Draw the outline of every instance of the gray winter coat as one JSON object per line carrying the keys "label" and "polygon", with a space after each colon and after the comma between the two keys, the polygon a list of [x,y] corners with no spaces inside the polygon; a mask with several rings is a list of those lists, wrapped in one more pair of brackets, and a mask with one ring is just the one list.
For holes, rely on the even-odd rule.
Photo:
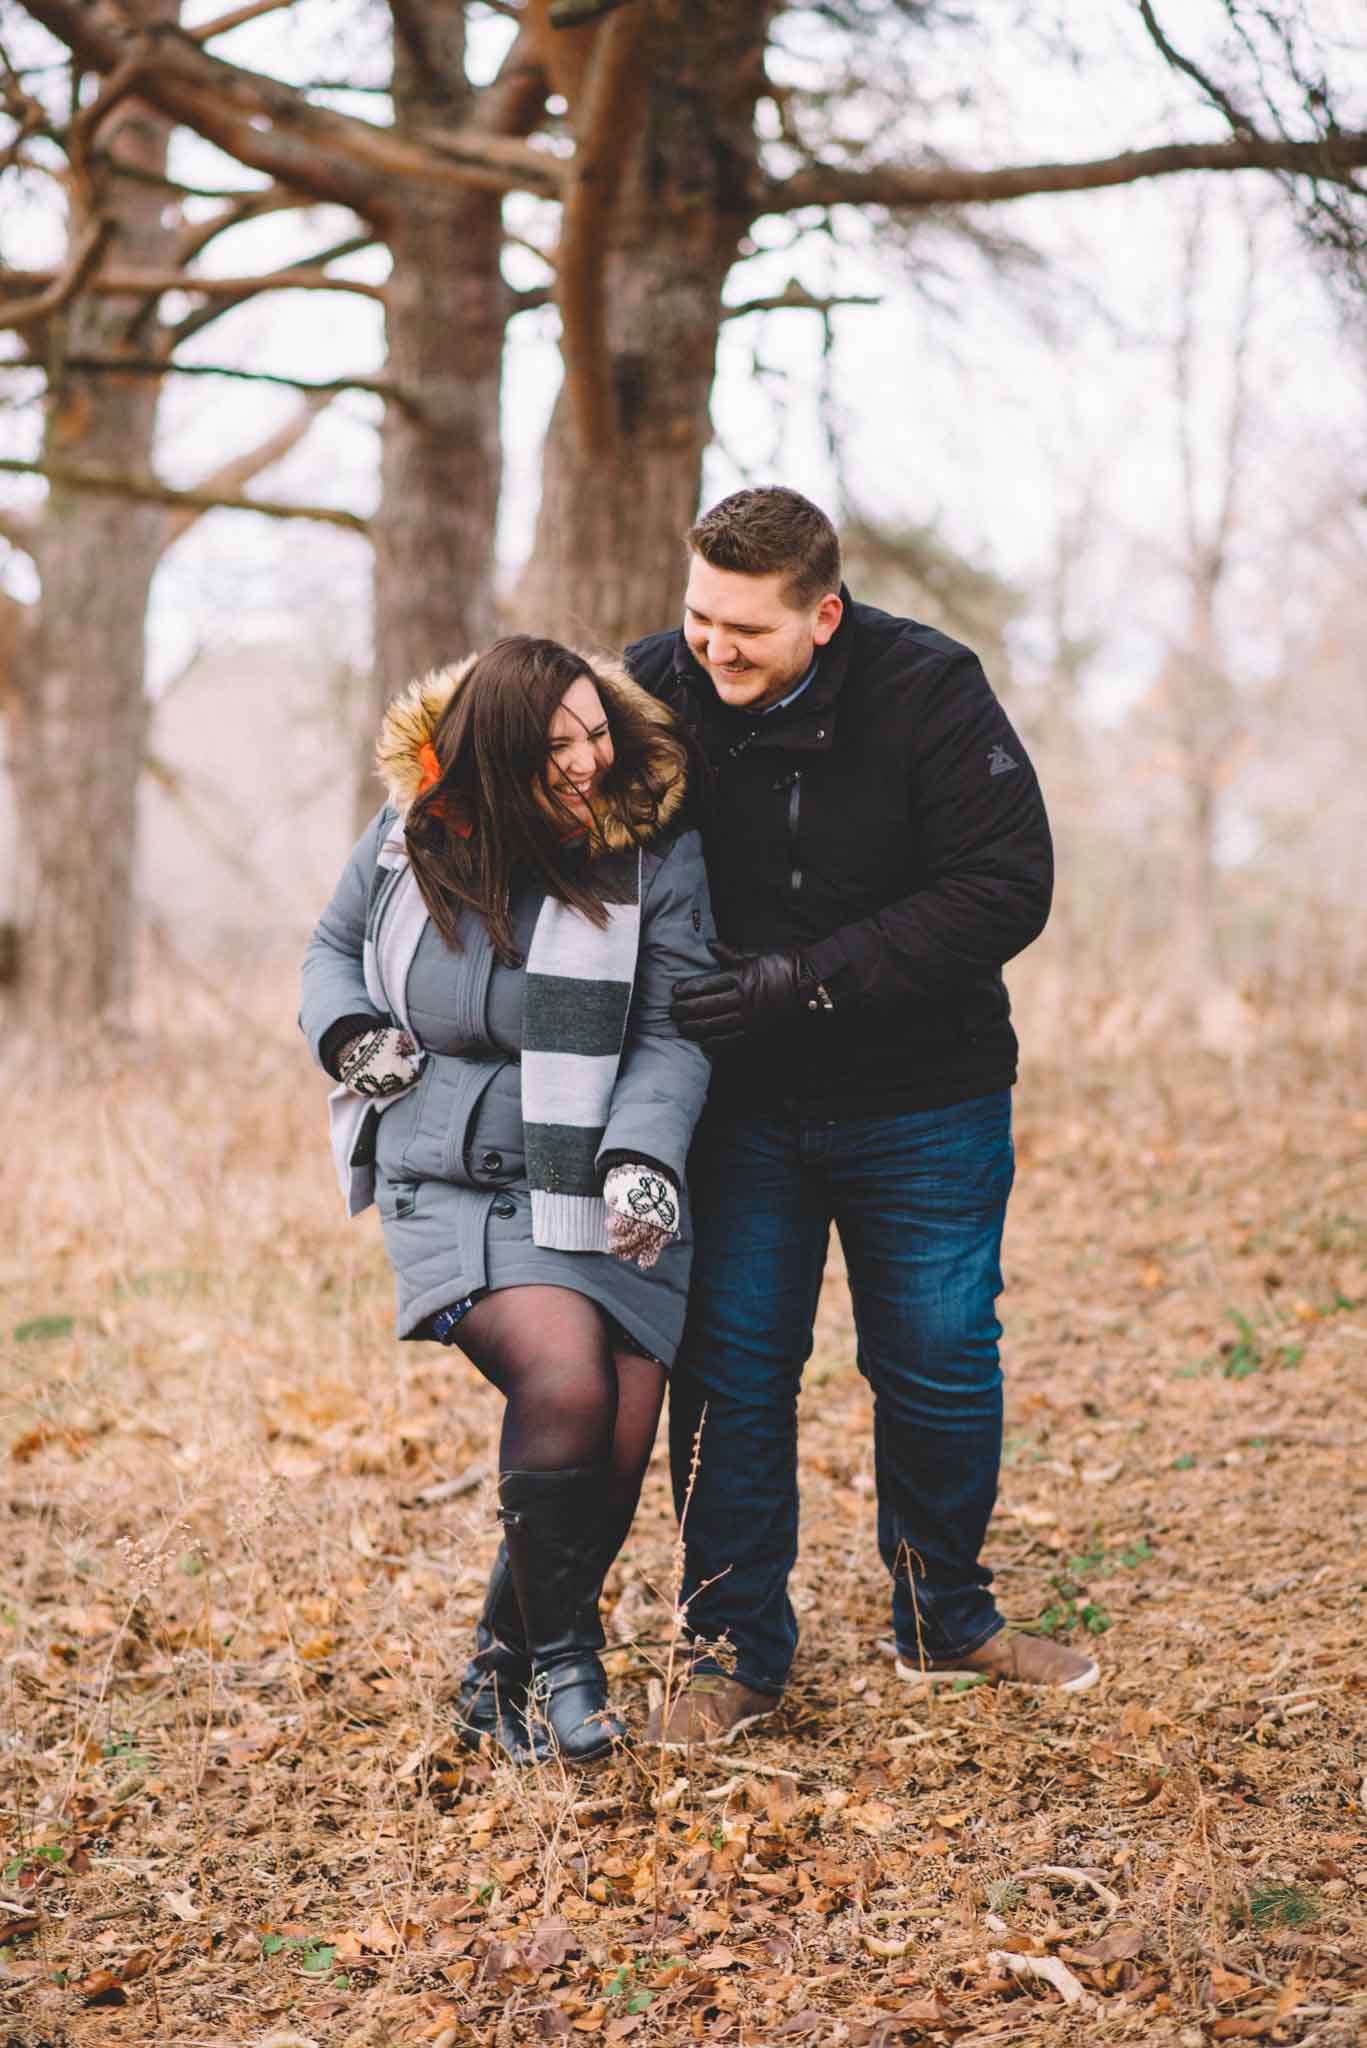
{"label": "gray winter coat", "polygon": [[[557,1251],[534,1244],[523,1147],[520,1075],[523,969],[498,962],[481,919],[466,913],[459,952],[448,948],[428,919],[413,950],[400,1000],[377,1005],[362,966],[369,917],[373,959],[384,960],[385,892],[375,887],[380,850],[399,813],[387,805],[362,835],[310,942],[304,964],[301,1023],[315,1057],[327,1030],[344,1016],[405,1014],[428,1056],[416,1086],[366,1119],[365,1143],[373,1152],[375,1197],[398,1286],[398,1335],[414,1336],[433,1312],[482,1289],[534,1283],[568,1286],[596,1301],[641,1349],[670,1365],[681,1336],[693,1248],[684,1177],[687,1152],[707,1088],[707,1057],[675,1032],[668,1009],[674,980],[711,968],[708,942],[714,931],[698,834],[666,831],[642,856],[640,947],[623,1051],[600,1155],[629,1153],[665,1166],[682,1193],[680,1234],[648,1273],[605,1253]],[[519,949],[525,953],[543,897],[531,886],[512,906]]]}

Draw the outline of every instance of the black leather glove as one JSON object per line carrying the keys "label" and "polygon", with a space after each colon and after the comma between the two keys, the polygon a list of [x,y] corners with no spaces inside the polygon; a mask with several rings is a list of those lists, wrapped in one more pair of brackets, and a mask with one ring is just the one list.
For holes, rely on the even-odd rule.
{"label": "black leather glove", "polygon": [[682,1036],[708,1047],[725,1045],[764,1030],[808,1007],[827,1009],[832,1006],[799,953],[792,950],[750,955],[716,942],[710,947],[722,971],[688,978],[674,984],[671,1017]]}

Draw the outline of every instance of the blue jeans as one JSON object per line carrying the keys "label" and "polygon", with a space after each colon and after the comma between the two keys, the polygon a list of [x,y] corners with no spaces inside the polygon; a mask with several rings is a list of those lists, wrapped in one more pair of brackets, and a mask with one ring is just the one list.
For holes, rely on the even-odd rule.
{"label": "blue jeans", "polygon": [[[697,1244],[688,1323],[671,1384],[670,1436],[676,1510],[685,1518],[687,1628],[703,1644],[725,1637],[735,1649],[735,1677],[756,1691],[780,1693],[795,1653],[799,1628],[786,1589],[798,1542],[797,1398],[810,1348],[831,1222],[836,1223],[845,1256],[858,1340],[857,1362],[873,1393],[879,1549],[893,1581],[892,1622],[899,1649],[908,1660],[949,1658],[976,1649],[1003,1626],[979,1555],[995,1500],[1000,1460],[1002,1399],[995,1300],[1001,1288],[1000,1245],[1013,1168],[1009,1090],[939,1109],[894,1115],[808,1119],[793,1114],[705,1115],[689,1166]],[[703,1650],[697,1667],[722,1668]],[[688,1494],[700,1421],[699,1462]]]}

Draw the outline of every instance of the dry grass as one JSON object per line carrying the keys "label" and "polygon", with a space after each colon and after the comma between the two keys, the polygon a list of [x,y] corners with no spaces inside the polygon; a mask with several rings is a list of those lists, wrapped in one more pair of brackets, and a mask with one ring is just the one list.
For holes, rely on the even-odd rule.
{"label": "dry grass", "polygon": [[[445,1725],[490,1555],[497,1401],[447,1353],[392,1343],[389,1282],[372,1222],[344,1225],[324,1166],[318,1090],[294,1047],[267,1033],[246,1062],[184,1037],[129,1074],[13,1102],[6,1159],[12,1222],[3,1257],[5,1806],[0,1902],[0,2043],[498,2043],[556,2040],[1051,2043],[1257,2039],[1339,2048],[1367,2027],[1367,1830],[1362,1718],[1367,1326],[1367,1061],[1283,1045],[1234,1070],[1200,1053],[1032,1070],[1017,1106],[1021,1170],[1008,1247],[1009,1453],[989,1553],[1011,1618],[1100,1631],[1104,1686],[1068,1704],[976,1690],[912,1699],[878,1649],[887,1607],[874,1547],[869,1414],[838,1274],[828,1286],[804,1399],[803,1649],[782,1714],[731,1752],[678,1765],[630,1754],[590,1775],[528,1777],[453,1753]],[[667,1656],[673,1535],[659,1457],[634,1536],[611,1581],[616,1695],[639,1727],[649,1675]]]}

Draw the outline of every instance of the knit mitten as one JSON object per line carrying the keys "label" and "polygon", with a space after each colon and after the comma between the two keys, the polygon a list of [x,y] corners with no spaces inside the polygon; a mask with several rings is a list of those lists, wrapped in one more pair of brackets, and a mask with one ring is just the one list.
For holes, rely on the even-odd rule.
{"label": "knit mitten", "polygon": [[656,1168],[637,1163],[615,1165],[607,1174],[604,1186],[609,1247],[613,1255],[625,1261],[634,1260],[643,1271],[651,1269],[666,1246],[677,1233],[679,1220],[679,1194],[671,1180]]}
{"label": "knit mitten", "polygon": [[399,1027],[386,1025],[365,1031],[349,1041],[338,1055],[338,1076],[354,1093],[371,1098],[388,1098],[403,1092],[413,1085],[418,1078],[425,1056],[409,1032]]}

